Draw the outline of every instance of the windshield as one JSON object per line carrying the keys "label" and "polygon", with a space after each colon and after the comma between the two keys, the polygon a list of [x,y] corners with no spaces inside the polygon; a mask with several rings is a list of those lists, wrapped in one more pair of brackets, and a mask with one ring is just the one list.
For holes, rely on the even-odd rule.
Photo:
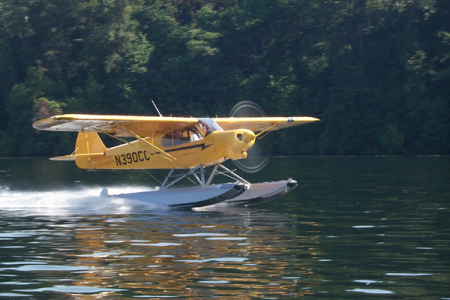
{"label": "windshield", "polygon": [[214,120],[207,118],[201,118],[197,119],[206,127],[207,132],[218,131],[223,131],[223,130]]}

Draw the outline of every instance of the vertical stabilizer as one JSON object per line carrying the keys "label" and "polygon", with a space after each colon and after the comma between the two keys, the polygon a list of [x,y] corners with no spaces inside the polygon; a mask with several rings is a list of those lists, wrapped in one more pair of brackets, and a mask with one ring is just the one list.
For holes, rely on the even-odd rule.
{"label": "vertical stabilizer", "polygon": [[91,160],[93,156],[104,153],[107,149],[99,136],[96,132],[79,132],[76,142],[75,149],[75,155],[76,157],[75,162],[79,168],[88,169],[92,169]]}

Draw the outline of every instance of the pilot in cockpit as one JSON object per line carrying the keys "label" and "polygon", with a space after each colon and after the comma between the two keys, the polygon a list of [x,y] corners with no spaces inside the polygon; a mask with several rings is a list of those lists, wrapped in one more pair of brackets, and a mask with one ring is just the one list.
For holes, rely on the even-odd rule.
{"label": "pilot in cockpit", "polygon": [[174,139],[178,140],[181,139],[182,135],[182,133],[180,129],[178,129],[174,131]]}
{"label": "pilot in cockpit", "polygon": [[195,126],[194,130],[191,132],[190,139],[191,142],[196,141],[203,139],[203,137],[200,132],[201,132],[203,128],[203,124],[200,122],[198,122]]}

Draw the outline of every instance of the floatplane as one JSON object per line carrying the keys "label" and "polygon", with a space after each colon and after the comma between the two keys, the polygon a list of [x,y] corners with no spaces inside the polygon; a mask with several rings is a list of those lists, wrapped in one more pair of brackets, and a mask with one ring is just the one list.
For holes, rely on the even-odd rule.
{"label": "floatplane", "polygon": [[[74,161],[79,168],[93,170],[164,169],[170,170],[160,185],[151,191],[114,195],[108,195],[107,189],[102,189],[101,197],[117,197],[176,207],[199,207],[221,203],[252,203],[266,201],[282,196],[296,187],[298,183],[293,179],[271,182],[251,183],[223,165],[225,160],[241,160],[246,158],[248,151],[254,144],[257,138],[269,132],[317,121],[318,119],[311,117],[233,117],[220,118],[165,117],[160,114],[158,109],[159,116],[133,116],[115,115],[69,114],[57,115],[39,120],[33,123],[34,128],[40,130],[70,132],[78,132],[74,152],[69,155],[49,158],[55,161]],[[122,144],[107,149],[104,144],[98,133],[120,140]],[[233,182],[223,183],[213,183],[213,179],[219,174],[231,178]],[[175,184],[185,178],[189,178],[194,185],[186,187],[174,187]],[[125,138],[134,138],[132,141]]]}

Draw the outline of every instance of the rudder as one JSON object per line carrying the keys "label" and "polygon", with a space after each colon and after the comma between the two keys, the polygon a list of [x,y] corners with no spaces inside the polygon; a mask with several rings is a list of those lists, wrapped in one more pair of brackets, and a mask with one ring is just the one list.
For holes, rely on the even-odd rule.
{"label": "rudder", "polygon": [[91,158],[94,156],[105,153],[107,149],[99,136],[96,132],[79,132],[76,142],[75,149],[75,154],[76,158],[75,160],[76,164],[79,168],[86,169],[92,169],[91,162]]}

